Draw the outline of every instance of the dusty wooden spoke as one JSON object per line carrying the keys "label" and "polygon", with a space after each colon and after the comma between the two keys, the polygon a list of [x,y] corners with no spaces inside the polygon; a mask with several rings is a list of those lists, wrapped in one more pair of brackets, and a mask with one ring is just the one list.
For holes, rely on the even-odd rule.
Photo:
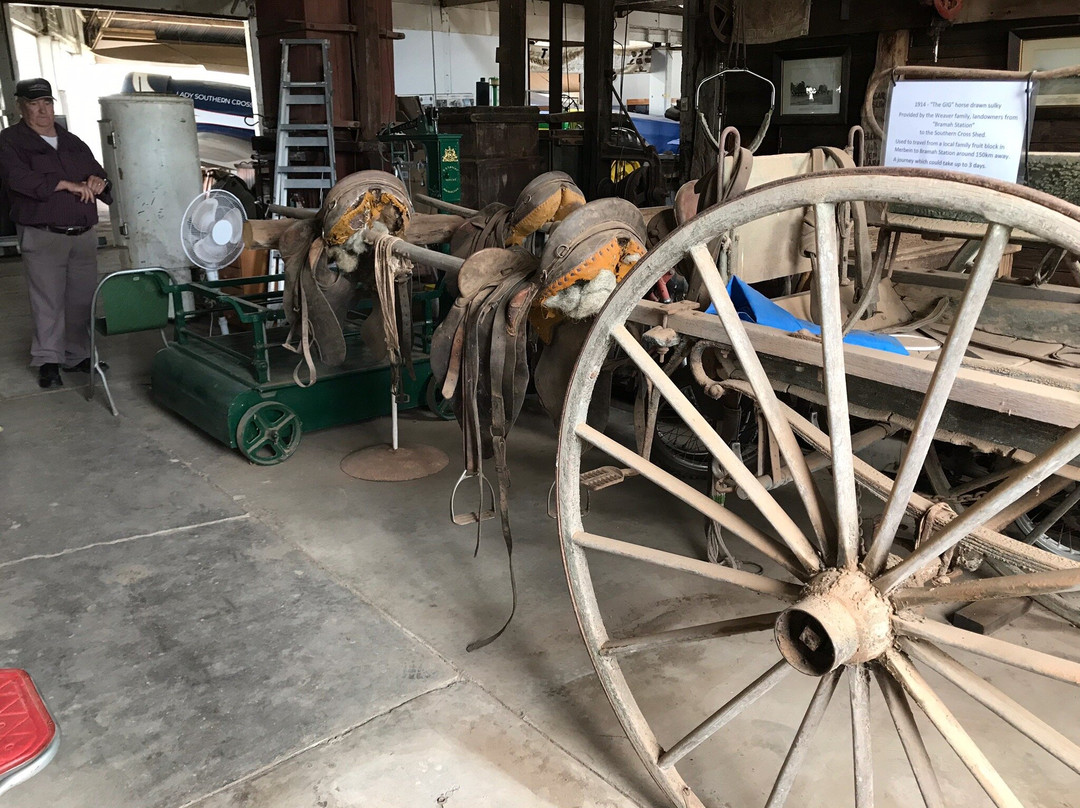
{"label": "dusty wooden spoke", "polygon": [[802,586],[696,559],[690,558],[666,551],[659,550],[578,530],[571,539],[579,547],[648,563],[674,570],[691,573],[715,581],[732,584],[748,590],[772,596],[787,602],[795,602],[800,597]]}
{"label": "dusty wooden spoke", "polygon": [[1065,682],[1080,685],[1080,662],[1065,659],[987,636],[960,629],[934,620],[894,616],[892,622],[895,631],[900,634],[954,647],[1025,670]]}
{"label": "dusty wooden spoke", "polygon": [[884,566],[896,532],[904,515],[935,434],[968,345],[1010,237],[1011,229],[1000,224],[990,224],[947,340],[941,351],[912,432],[904,450],[898,472],[879,524],[863,562],[863,568],[869,575],[876,575]]}
{"label": "dusty wooden spoke", "polygon": [[900,563],[877,578],[874,584],[887,595],[938,556],[950,549],[988,519],[1044,480],[1080,453],[1080,425],[1071,430],[1051,447],[1030,462],[1017,468],[1009,477],[956,519],[952,520]]}
{"label": "dusty wooden spoke", "polygon": [[859,664],[849,668],[848,676],[852,729],[855,796],[855,808],[874,808],[873,769],[870,717],[870,676],[869,665]]}
{"label": "dusty wooden spoke", "polygon": [[916,640],[901,639],[900,645],[909,655],[922,662],[988,708],[1013,727],[1078,773],[1080,773],[1080,747],[981,677],[943,651],[928,643]]}
{"label": "dusty wooden spoke", "polygon": [[735,636],[769,630],[774,627],[780,611],[760,614],[663,631],[609,639],[598,649],[601,655],[623,655],[674,644]]}
{"label": "dusty wooden spoke", "polygon": [[[1067,559],[1036,547],[1025,544],[984,526],[977,526],[972,528],[965,540],[976,551],[1005,561],[1021,568],[1031,565],[1046,569],[1073,569],[1077,564]],[[891,489],[892,481],[887,475],[875,469],[867,462],[857,457],[853,460],[857,480],[868,492],[882,501],[886,500]],[[785,404],[781,404],[787,418],[796,432],[822,454],[830,456],[831,445],[828,437],[823,431]],[[917,493],[913,493],[909,499],[908,514],[915,518],[922,518],[931,507],[936,503]],[[724,383],[726,387],[754,398],[753,389],[743,381],[731,380]],[[1056,478],[1042,484],[1043,491],[1057,482]],[[1062,480],[1062,487],[1068,485],[1069,480]]]}
{"label": "dusty wooden spoke", "polygon": [[828,549],[828,537],[831,532],[831,520],[823,508],[822,499],[789,423],[783,414],[778,400],[754,347],[745,331],[713,259],[705,245],[698,244],[690,249],[690,255],[707,289],[734,351],[755,393],[755,397],[792,475],[794,484],[806,509],[820,549]]}
{"label": "dusty wooden spoke", "polygon": [[886,655],[886,665],[920,707],[960,758],[990,798],[998,808],[1024,808],[1020,802],[969,735],[903,653],[892,651]]}
{"label": "dusty wooden spoke", "polygon": [[833,475],[837,521],[837,565],[846,569],[854,569],[858,561],[859,547],[859,524],[854,473],[843,342],[843,319],[838,277],[840,256],[836,220],[836,207],[831,204],[819,204],[814,206],[817,267],[814,273],[821,313],[821,335],[823,358],[823,383],[827,404],[827,416],[833,463]]}
{"label": "dusty wooden spoke", "polygon": [[990,599],[1022,597],[1044,594],[1064,593],[1080,590],[1080,566],[1073,569],[1011,575],[954,583],[931,588],[910,588],[897,590],[892,597],[893,604],[899,609],[934,604],[969,602]]}
{"label": "dusty wooden spoke", "polygon": [[937,776],[903,688],[883,667],[875,666],[874,672],[919,788],[926,808],[945,808],[945,803]]}
{"label": "dusty wooden spoke", "polygon": [[664,371],[622,324],[613,329],[613,337],[631,360],[648,378],[676,412],[697,436],[774,528],[782,540],[808,572],[816,572],[822,568],[821,561],[807,537],[764,487],[753,472],[745,466],[740,457],[733,451]]}
{"label": "dusty wooden spoke", "polygon": [[805,579],[807,574],[802,565],[787,548],[708,496],[642,457],[634,451],[612,439],[587,424],[579,424],[577,428],[578,436],[675,496],[742,539],[800,579]]}
{"label": "dusty wooden spoke", "polygon": [[773,688],[794,669],[782,659],[763,674],[666,751],[658,757],[658,765],[663,769],[670,768],[740,714]]}
{"label": "dusty wooden spoke", "polygon": [[765,808],[779,808],[785,803],[815,735],[835,690],[843,669],[838,668],[821,678],[812,698],[771,791]]}

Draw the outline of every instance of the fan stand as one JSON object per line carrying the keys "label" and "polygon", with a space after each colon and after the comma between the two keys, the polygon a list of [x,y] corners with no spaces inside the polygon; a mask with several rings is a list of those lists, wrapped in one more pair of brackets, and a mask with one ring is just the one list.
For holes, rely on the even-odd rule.
{"label": "fan stand", "polygon": [[400,446],[398,438],[398,412],[396,396],[391,392],[392,443],[372,445],[350,453],[340,463],[341,470],[353,478],[370,481],[383,481],[396,482],[420,479],[436,474],[448,465],[449,459],[445,453],[435,447],[426,445]]}

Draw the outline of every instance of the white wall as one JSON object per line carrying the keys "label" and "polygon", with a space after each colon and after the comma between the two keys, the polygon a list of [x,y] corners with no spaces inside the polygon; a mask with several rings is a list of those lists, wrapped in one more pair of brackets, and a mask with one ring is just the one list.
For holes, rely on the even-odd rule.
{"label": "white wall", "polygon": [[[394,29],[405,34],[405,39],[395,41],[395,90],[398,95],[430,95],[434,85],[441,96],[449,94],[473,94],[480,76],[498,76],[495,54],[498,43],[498,14],[496,2],[443,9],[438,6],[438,0],[394,0]],[[681,53],[677,62],[666,57],[667,51],[656,49],[651,74],[628,74],[624,81],[624,98],[650,98],[650,114],[662,115],[673,97],[678,98],[681,76]],[[629,39],[681,42],[681,17],[653,13],[633,12],[628,21]],[[532,39],[548,39],[548,3],[536,0],[527,4],[526,35]],[[564,40],[581,42],[584,38],[584,7],[567,4],[564,8]],[[615,35],[620,41],[626,30],[621,20]],[[435,31],[433,49],[431,28]]]}

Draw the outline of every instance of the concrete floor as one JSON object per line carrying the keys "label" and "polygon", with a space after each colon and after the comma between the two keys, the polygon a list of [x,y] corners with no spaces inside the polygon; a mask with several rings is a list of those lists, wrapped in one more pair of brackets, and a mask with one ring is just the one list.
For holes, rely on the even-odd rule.
{"label": "concrete floor", "polygon": [[[470,655],[464,646],[498,627],[510,604],[504,548],[493,523],[474,560],[472,532],[448,522],[448,496],[461,467],[458,426],[412,412],[401,423],[404,440],[439,446],[451,456],[450,466],[434,478],[386,485],[349,479],[337,466],[344,453],[387,439],[387,419],[306,435],[296,455],[281,466],[259,468],[149,401],[147,369],[160,341],[156,333],[108,338],[102,348],[121,415],[113,419],[101,398],[85,401],[85,376],[66,375],[63,390],[41,391],[28,367],[29,320],[19,260],[0,262],[0,535],[0,665],[30,669],[64,733],[60,754],[47,770],[4,797],[5,807],[371,808],[377,806],[647,806],[667,804],[630,747],[591,668],[570,605],[554,524],[544,513],[554,466],[554,430],[543,414],[527,410],[511,438],[518,615],[501,640]],[[672,743],[777,659],[768,633],[714,645],[700,644],[631,656],[625,668],[662,743]],[[714,805],[761,806],[803,712],[814,682],[796,675],[687,760],[684,773]],[[772,608],[766,599],[607,557],[592,564],[605,615],[626,632],[669,628]],[[973,703],[959,696],[956,712],[1027,804],[1055,808],[1076,805],[1077,776]],[[587,528],[696,552],[703,546],[700,518],[636,480],[595,497]],[[846,698],[837,698],[791,802],[809,808],[850,804],[850,736]],[[1037,712],[1050,705],[1058,728],[1080,727],[1080,699],[1066,686],[973,660],[964,660]],[[920,804],[902,752],[875,691],[878,806]],[[988,805],[945,744],[925,729],[950,804]],[[1018,642],[1077,652],[1058,621],[1033,611],[1002,634]],[[101,269],[117,268],[115,251],[102,250]]]}

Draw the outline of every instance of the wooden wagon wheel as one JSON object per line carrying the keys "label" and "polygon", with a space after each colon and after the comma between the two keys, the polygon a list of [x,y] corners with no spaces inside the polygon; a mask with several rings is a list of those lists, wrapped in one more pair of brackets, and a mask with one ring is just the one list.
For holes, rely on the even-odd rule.
{"label": "wooden wagon wheel", "polygon": [[[893,544],[904,516],[925,516],[932,504],[913,491],[1010,233],[1015,228],[1076,252],[1080,249],[1080,209],[1017,186],[926,171],[860,169],[808,176],[760,187],[695,218],[654,248],[612,295],[586,342],[568,392],[559,441],[558,513],[562,550],[573,603],[593,665],[626,734],[656,782],[679,808],[712,804],[783,805],[820,726],[836,690],[846,672],[851,718],[834,744],[850,744],[852,769],[843,776],[858,808],[874,805],[874,756],[871,749],[871,682],[876,680],[887,706],[874,716],[895,726],[923,800],[929,808],[945,805],[943,794],[974,787],[955,780],[957,761],[930,754],[910,703],[914,702],[997,807],[1023,804],[944,700],[958,698],[955,686],[1069,767],[1067,793],[1075,795],[1080,784],[1080,747],[1074,722],[1070,739],[1052,727],[1060,707],[1044,721],[977,673],[984,664],[1009,666],[1015,675],[1032,675],[1032,687],[1066,687],[1073,710],[1080,699],[1080,655],[1076,635],[1049,653],[958,629],[939,618],[942,604],[1063,591],[1080,588],[1080,567],[1046,553],[1038,559],[1058,569],[925,587],[925,570],[961,541],[1037,555],[1041,552],[982,527],[995,514],[1080,454],[1080,417],[1061,425],[1064,437],[1018,469],[960,516],[931,517],[924,541],[912,552]],[[987,220],[987,234],[894,479],[852,456],[845,363],[856,353],[842,345],[837,246],[836,205],[852,201],[913,204],[976,213]],[[819,265],[833,270],[815,273],[823,320],[818,356],[828,421],[821,430],[778,400],[755,347],[765,329],[741,324],[706,244],[714,235],[782,210],[815,207]],[[687,257],[694,262],[719,312],[738,386],[760,406],[795,482],[799,503],[785,508],[755,478],[670,380],[626,325],[637,303],[663,273]],[[752,524],[589,425],[586,417],[600,366],[617,347],[653,382],[765,518]],[[643,544],[624,536],[587,531],[580,507],[581,452],[591,445],[738,536],[769,559],[762,575],[709,564],[656,535]],[[609,624],[590,568],[613,563],[639,563],[639,580],[681,572],[714,582],[734,601],[764,594],[776,602],[752,615],[716,614],[716,619],[647,633]],[[688,774],[725,770],[728,760],[707,761],[708,743],[728,743],[720,730],[744,711],[766,709],[768,692],[795,671],[817,680],[816,688],[788,749],[754,801],[694,786]],[[778,655],[758,638],[758,648],[776,661],[768,668],[728,672],[730,700],[704,705],[694,722],[672,728],[669,710],[646,710],[627,668],[641,651],[658,660],[684,642],[720,643],[734,655],[759,632],[773,631]],[[860,536],[856,490],[868,491],[885,503],[873,535]],[[829,470],[812,476],[796,436],[833,458]],[[726,788],[748,776],[751,765],[726,768]],[[673,673],[663,680],[682,683],[671,699],[680,700],[689,685]],[[768,750],[744,749],[744,762]],[[714,693],[715,680],[694,694]]]}

